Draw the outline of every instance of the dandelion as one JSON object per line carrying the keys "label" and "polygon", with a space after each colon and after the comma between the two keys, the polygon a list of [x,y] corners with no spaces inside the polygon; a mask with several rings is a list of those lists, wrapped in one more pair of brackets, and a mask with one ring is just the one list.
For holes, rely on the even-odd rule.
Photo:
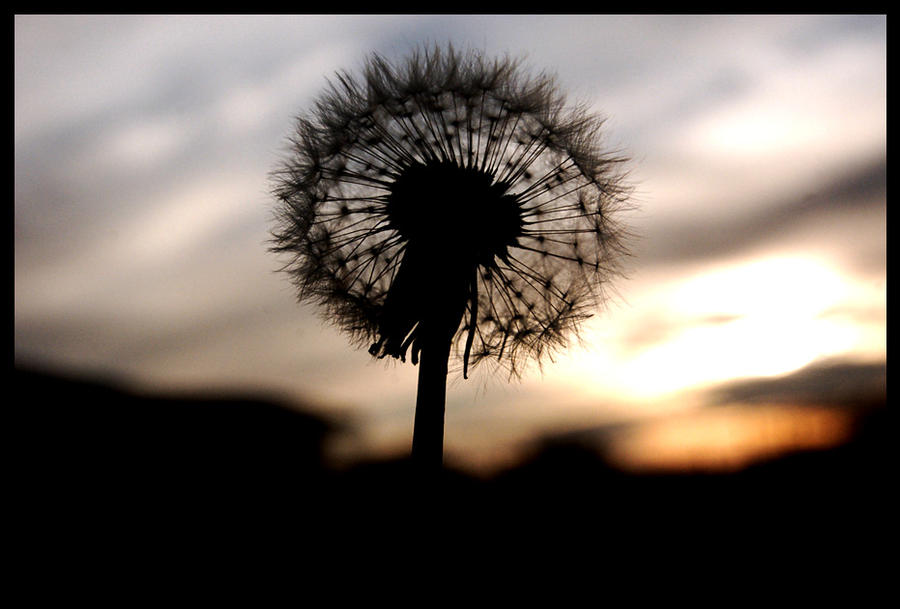
{"label": "dandelion", "polygon": [[623,255],[622,231],[613,217],[625,200],[620,160],[599,148],[601,119],[582,108],[568,107],[551,75],[528,76],[512,58],[490,60],[475,52],[464,54],[450,48],[414,52],[404,63],[392,64],[379,55],[369,56],[360,78],[342,71],[316,101],[310,113],[297,119],[288,156],[273,174],[277,205],[272,251],[290,256],[285,266],[302,299],[322,305],[326,316],[377,358],[391,357],[420,366],[412,451],[414,459],[440,464],[442,452],[445,393],[450,359],[461,366],[464,379],[475,366],[492,360],[518,376],[525,361],[539,362],[567,344],[568,337],[597,306]]}

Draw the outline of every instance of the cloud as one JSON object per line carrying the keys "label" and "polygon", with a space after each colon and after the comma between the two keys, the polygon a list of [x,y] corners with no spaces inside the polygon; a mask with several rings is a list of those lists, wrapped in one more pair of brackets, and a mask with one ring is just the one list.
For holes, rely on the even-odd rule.
{"label": "cloud", "polygon": [[[683,219],[669,219],[664,223],[648,222],[638,244],[637,257],[643,265],[675,265],[733,257],[763,246],[786,242],[799,230],[811,225],[822,227],[828,218],[842,218],[847,215],[871,218],[873,222],[867,234],[857,233],[852,224],[848,230],[857,240],[853,247],[879,247],[879,219],[883,219],[886,209],[886,159],[882,158],[826,185],[818,191],[807,194],[798,193],[787,199],[757,206],[732,209],[732,214],[708,217],[688,215]],[[831,235],[820,232],[820,237],[828,239]],[[876,252],[872,257],[877,265],[879,257]],[[856,254],[851,250],[841,253],[852,256]]]}
{"label": "cloud", "polygon": [[712,403],[723,404],[741,403],[745,404],[776,403],[791,405],[865,406],[884,402],[886,398],[886,361],[868,362],[847,361],[838,359],[814,363],[793,373],[772,378],[758,378],[744,379],[723,384],[709,390]]}
{"label": "cloud", "polygon": [[626,325],[616,340],[616,347],[620,349],[620,354],[626,358],[657,345],[662,344],[674,339],[680,334],[690,329],[727,324],[740,320],[742,315],[726,313],[684,317],[668,317],[658,311],[653,313],[648,313],[632,321]]}

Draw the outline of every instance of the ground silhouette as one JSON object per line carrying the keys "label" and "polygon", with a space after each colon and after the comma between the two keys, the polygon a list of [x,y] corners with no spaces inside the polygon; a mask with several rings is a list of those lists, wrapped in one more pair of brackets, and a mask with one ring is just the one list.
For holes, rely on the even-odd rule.
{"label": "ground silhouette", "polygon": [[455,530],[478,530],[513,536],[575,535],[603,529],[603,539],[623,541],[648,530],[689,532],[695,539],[776,530],[786,535],[818,535],[825,526],[830,535],[883,523],[890,473],[887,408],[873,408],[850,443],[827,451],[804,452],[762,463],[733,474],[629,475],[610,466],[598,448],[567,439],[548,439],[531,459],[485,480],[446,468],[440,480],[421,480],[409,459],[371,461],[346,469],[333,468],[324,457],[324,443],[338,424],[271,400],[245,396],[202,398],[140,395],[105,384],[31,370],[14,371],[12,463],[29,516],[43,523],[41,531],[57,538],[96,543],[97,539],[150,539],[186,531],[214,536],[252,530],[281,535],[289,529],[309,543],[324,543],[338,535],[369,535],[374,532],[395,538],[415,522],[416,506],[427,505],[445,515],[441,522],[448,536]]}

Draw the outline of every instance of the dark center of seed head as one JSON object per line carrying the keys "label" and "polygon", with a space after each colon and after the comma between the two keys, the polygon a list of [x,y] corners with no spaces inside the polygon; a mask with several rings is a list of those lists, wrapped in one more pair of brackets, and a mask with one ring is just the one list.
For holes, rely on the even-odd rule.
{"label": "dark center of seed head", "polygon": [[387,211],[391,226],[419,250],[434,258],[435,264],[445,260],[455,265],[490,264],[494,257],[504,258],[509,247],[516,245],[523,226],[521,211],[516,196],[508,193],[509,184],[494,181],[491,175],[478,169],[461,167],[451,162],[433,162],[425,164],[418,163],[407,168],[399,175],[391,187],[387,202]]}

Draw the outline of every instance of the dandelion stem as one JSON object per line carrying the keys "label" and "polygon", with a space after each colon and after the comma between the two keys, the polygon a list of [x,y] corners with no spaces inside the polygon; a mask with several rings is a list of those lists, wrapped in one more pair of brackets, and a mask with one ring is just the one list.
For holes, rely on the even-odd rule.
{"label": "dandelion stem", "polygon": [[425,324],[422,340],[422,348],[419,358],[419,368],[412,448],[412,460],[417,470],[426,475],[436,474],[441,470],[443,461],[443,445],[446,387],[451,341],[446,331],[438,324]]}

